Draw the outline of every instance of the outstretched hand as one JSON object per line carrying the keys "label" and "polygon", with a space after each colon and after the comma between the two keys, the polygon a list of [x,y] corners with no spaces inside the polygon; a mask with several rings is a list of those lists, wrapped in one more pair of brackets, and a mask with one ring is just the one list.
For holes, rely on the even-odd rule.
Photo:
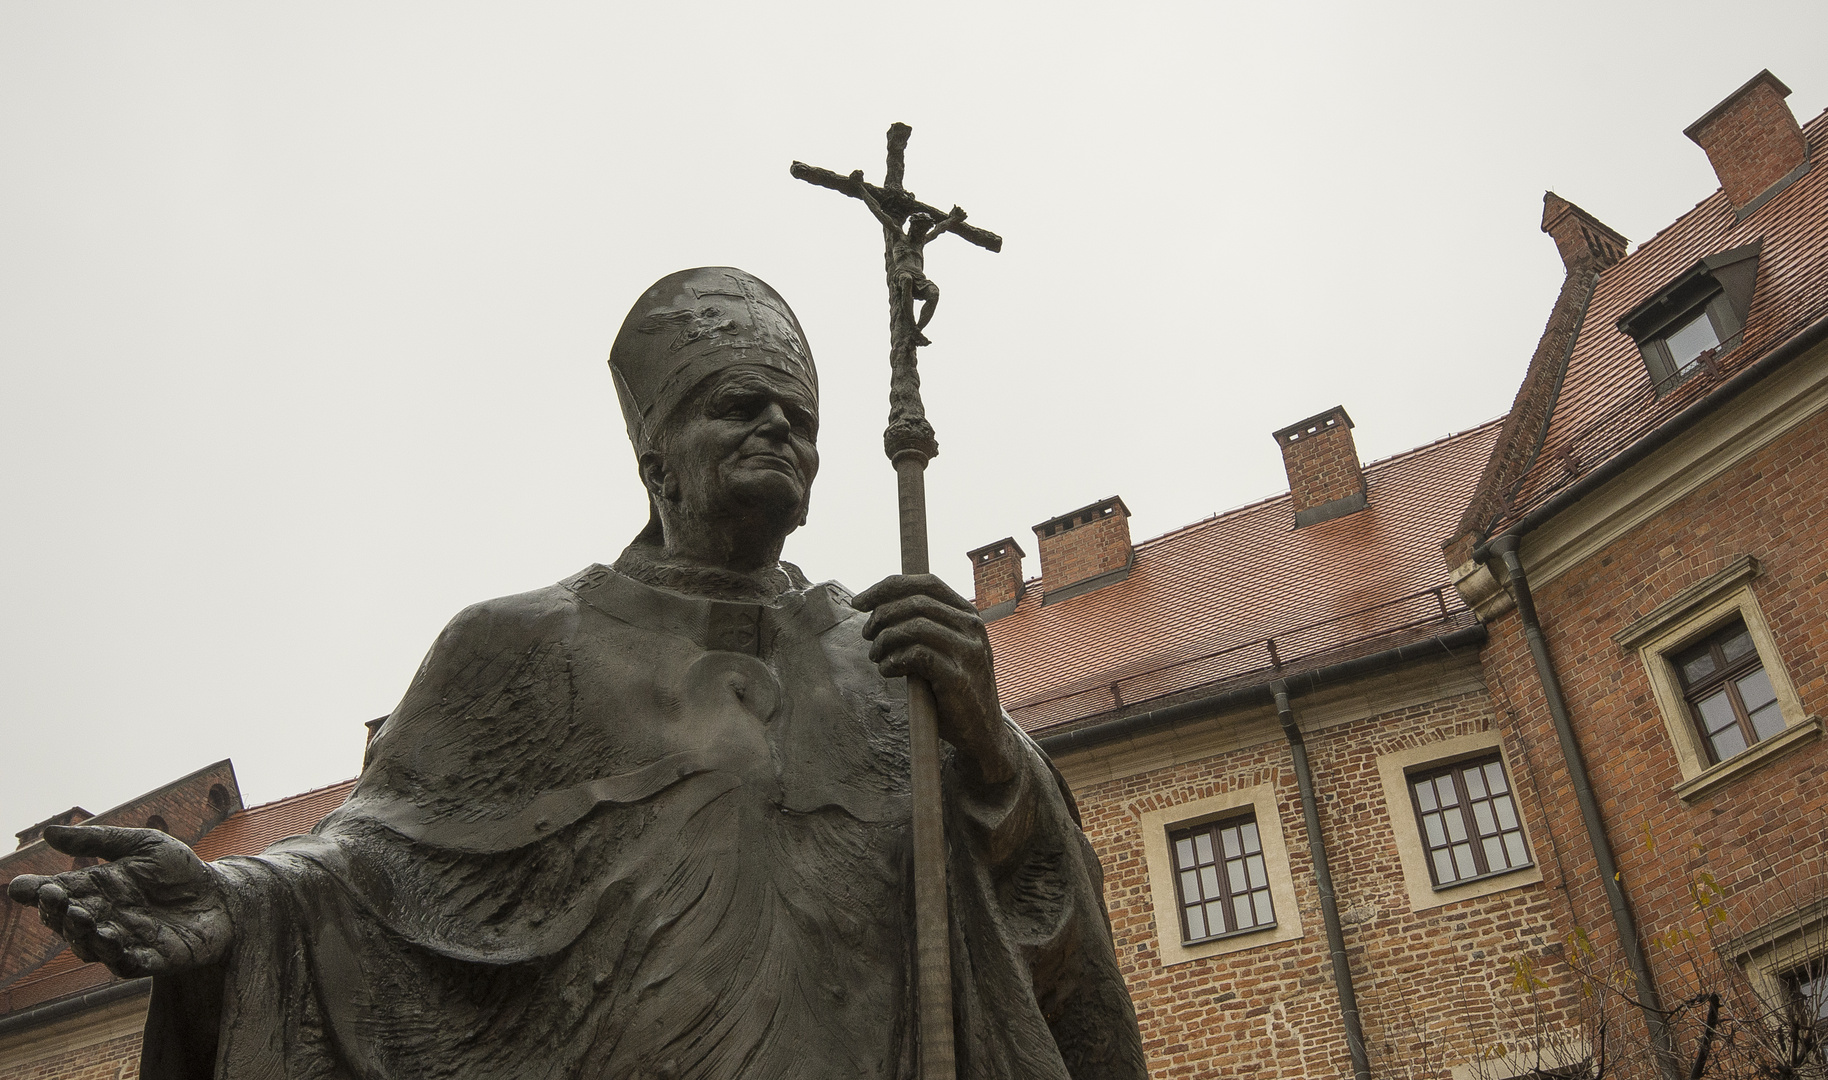
{"label": "outstretched hand", "polygon": [[872,614],[862,633],[872,644],[870,658],[885,677],[919,676],[927,681],[936,696],[939,735],[975,763],[984,779],[997,783],[1016,775],[1019,747],[1003,718],[996,690],[991,651],[985,627],[974,606],[934,575],[900,575],[887,578],[855,597],[853,605]]}
{"label": "outstretched hand", "polygon": [[232,938],[232,924],[216,874],[185,844],[158,830],[99,826],[46,826],[43,839],[54,849],[70,855],[105,858],[110,862],[50,876],[20,875],[8,885],[8,895],[16,902],[38,908],[42,921],[70,944],[72,951],[84,961],[99,961],[122,977],[168,974],[206,965],[224,957]]}

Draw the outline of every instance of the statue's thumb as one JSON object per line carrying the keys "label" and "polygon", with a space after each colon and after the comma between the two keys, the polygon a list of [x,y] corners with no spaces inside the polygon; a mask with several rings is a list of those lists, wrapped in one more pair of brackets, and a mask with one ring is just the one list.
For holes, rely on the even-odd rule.
{"label": "statue's thumb", "polygon": [[43,831],[43,837],[49,846],[58,851],[71,855],[114,859],[142,852],[164,835],[154,830],[108,826],[46,826]]}

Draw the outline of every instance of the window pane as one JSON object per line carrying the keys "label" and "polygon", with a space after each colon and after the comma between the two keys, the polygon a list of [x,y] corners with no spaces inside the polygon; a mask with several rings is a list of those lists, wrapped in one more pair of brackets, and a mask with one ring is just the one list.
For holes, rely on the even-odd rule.
{"label": "window pane", "polygon": [[1520,866],[1528,862],[1528,856],[1520,833],[1513,832],[1504,835],[1504,842],[1511,866]]}
{"label": "window pane", "polygon": [[1200,890],[1199,877],[1197,871],[1183,871],[1180,876],[1183,901],[1194,901],[1204,898]]}
{"label": "window pane", "polygon": [[1722,652],[1729,663],[1738,660],[1753,651],[1753,645],[1748,631],[1742,629],[1736,634],[1722,643]]}
{"label": "window pane", "polygon": [[1186,910],[1188,926],[1188,935],[1190,940],[1202,938],[1207,936],[1206,923],[1200,907],[1194,906]]}
{"label": "window pane", "polygon": [[1194,837],[1197,857],[1200,864],[1212,863],[1214,859],[1211,836],[1208,832],[1201,832]]}
{"label": "window pane", "polygon": [[1704,678],[1716,670],[1717,665],[1710,651],[1704,651],[1698,655],[1686,660],[1681,663],[1681,672],[1683,680],[1690,684]]}
{"label": "window pane", "polygon": [[1452,782],[1452,776],[1448,775],[1437,778],[1435,782],[1438,798],[1443,806],[1454,806],[1458,804],[1458,794]]}
{"label": "window pane", "polygon": [[1473,858],[1471,845],[1467,844],[1459,844],[1452,848],[1457,873],[1459,877],[1470,877],[1476,875],[1477,871]]}
{"label": "window pane", "polygon": [[1478,769],[1471,769],[1464,773],[1465,782],[1470,797],[1476,800],[1484,798],[1487,794],[1483,780],[1482,771]]}
{"label": "window pane", "polygon": [[1202,896],[1209,898],[1219,895],[1219,880],[1216,866],[1209,866],[1200,869]]}
{"label": "window pane", "polygon": [[1184,838],[1176,840],[1176,855],[1178,868],[1185,869],[1191,868],[1195,865],[1194,854],[1194,847],[1191,838]]}
{"label": "window pane", "polygon": [[1467,836],[1462,812],[1457,807],[1444,811],[1443,818],[1450,839],[1457,842],[1466,840]]}
{"label": "window pane", "polygon": [[1235,894],[1245,891],[1248,887],[1245,870],[1241,861],[1227,861],[1227,875],[1230,886],[1230,891]]}
{"label": "window pane", "polygon": [[1518,821],[1513,804],[1508,796],[1501,796],[1493,801],[1499,824],[1504,830],[1512,830],[1518,828]]}
{"label": "window pane", "polygon": [[1778,706],[1774,701],[1751,714],[1751,720],[1758,739],[1768,739],[1782,732],[1787,727]]}
{"label": "window pane", "polygon": [[1438,804],[1435,799],[1432,781],[1424,780],[1413,785],[1419,807],[1425,812],[1435,810]]}
{"label": "window pane", "polygon": [[1266,891],[1262,891],[1253,894],[1252,900],[1258,925],[1268,925],[1275,921],[1272,907],[1270,894]]}
{"label": "window pane", "polygon": [[1499,838],[1495,837],[1485,837],[1482,842],[1483,849],[1489,871],[1498,871],[1508,868],[1508,861]]}
{"label": "window pane", "polygon": [[1725,691],[1721,690],[1695,704],[1702,718],[1704,728],[1711,737],[1723,729],[1737,727],[1737,722],[1731,704]]}
{"label": "window pane", "polygon": [[1209,933],[1215,935],[1226,932],[1228,928],[1225,924],[1223,912],[1224,904],[1220,902],[1208,903],[1205,908],[1206,920]]}
{"label": "window pane", "polygon": [[1677,372],[1686,371],[1694,367],[1700,353],[1720,344],[1708,315],[1704,311],[1696,317],[1669,334],[1665,340]]}
{"label": "window pane", "polygon": [[1236,925],[1240,929],[1253,925],[1254,921],[1251,911],[1250,902],[1248,896],[1240,896],[1233,899],[1233,913]]}
{"label": "window pane", "polygon": [[1487,836],[1494,834],[1498,831],[1489,802],[1474,803],[1473,809],[1476,823],[1480,835]]}
{"label": "window pane", "polygon": [[1423,821],[1430,847],[1443,847],[1446,843],[1446,838],[1439,814],[1431,813],[1424,816]]}
{"label": "window pane", "polygon": [[1259,852],[1261,848],[1257,825],[1253,820],[1240,825],[1239,831],[1244,852],[1249,853]]}
{"label": "window pane", "polygon": [[1495,794],[1500,794],[1508,792],[1508,783],[1505,778],[1501,762],[1490,762],[1482,768],[1491,791]]}
{"label": "window pane", "polygon": [[1240,848],[1238,831],[1235,827],[1223,829],[1221,833],[1224,855],[1228,858],[1236,858],[1240,853]]}
{"label": "window pane", "polygon": [[1724,760],[1742,752],[1747,748],[1747,744],[1738,726],[1735,724],[1711,736],[1710,741],[1719,760]]}
{"label": "window pane", "polygon": [[1765,670],[1760,667],[1736,680],[1736,685],[1740,692],[1742,701],[1748,712],[1754,712],[1775,701],[1776,697],[1772,684]]}
{"label": "window pane", "polygon": [[1454,869],[1447,850],[1442,848],[1432,852],[1437,880],[1442,884],[1446,884],[1458,879]]}
{"label": "window pane", "polygon": [[1245,860],[1250,882],[1251,888],[1262,888],[1267,886],[1267,879],[1264,861],[1262,855],[1252,855]]}

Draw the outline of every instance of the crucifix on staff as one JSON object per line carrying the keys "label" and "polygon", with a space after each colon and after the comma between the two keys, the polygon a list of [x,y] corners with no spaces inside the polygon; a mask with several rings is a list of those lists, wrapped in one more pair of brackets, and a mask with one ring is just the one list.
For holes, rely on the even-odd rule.
{"label": "crucifix on staff", "polygon": [[[790,166],[793,177],[859,199],[879,222],[883,231],[890,314],[890,416],[884,436],[885,451],[896,469],[902,574],[929,574],[924,469],[939,447],[920,396],[916,348],[929,343],[923,332],[932,319],[939,300],[939,288],[925,273],[924,253],[927,243],[950,232],[994,253],[1002,249],[1002,237],[968,224],[966,211],[956,205],[947,213],[919,201],[904,186],[905,154],[912,127],[898,122],[889,127],[886,175],[881,187],[866,182],[860,169],[844,175],[796,161]],[[932,691],[919,676],[908,677],[916,953],[921,1080],[952,1080],[956,1076],[947,900],[946,861],[936,709]]]}

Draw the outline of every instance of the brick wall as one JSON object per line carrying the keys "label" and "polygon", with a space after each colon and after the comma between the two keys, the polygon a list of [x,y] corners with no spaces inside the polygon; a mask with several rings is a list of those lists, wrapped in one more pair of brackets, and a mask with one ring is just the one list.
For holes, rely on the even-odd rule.
{"label": "brick wall", "polygon": [[[1749,553],[1763,570],[1750,584],[1807,715],[1828,713],[1828,415],[1822,412],[1536,591],[1541,621],[1635,913],[1648,943],[1648,958],[1666,1002],[1707,988],[1743,993],[1744,986],[1696,986],[1733,969],[1705,961],[1713,951],[1672,943],[1671,931],[1688,930],[1700,941],[1716,943],[1828,895],[1822,855],[1828,848],[1828,745],[1814,741],[1686,805],[1672,790],[1684,777],[1639,657],[1614,643],[1611,636],[1676,594]],[[1488,684],[1527,745],[1547,791],[1567,790],[1568,779],[1515,612],[1496,618],[1483,659]],[[1574,919],[1600,941],[1603,964],[1620,964],[1610,918],[1572,796],[1557,796],[1545,807],[1547,824],[1560,837]],[[1725,889],[1726,924],[1707,926],[1690,890],[1708,874]]]}
{"label": "brick wall", "polygon": [[138,1077],[143,1025],[149,998],[144,995],[104,1004],[81,1014],[36,1028],[0,1036],[0,1080],[134,1080]]}
{"label": "brick wall", "polygon": [[[1351,1074],[1292,761],[1286,743],[1276,738],[1250,747],[1077,789],[1087,831],[1102,857],[1118,955],[1137,1007],[1153,1078],[1218,1076],[1329,1077]],[[1415,829],[1412,815],[1391,819],[1376,763],[1379,755],[1492,728],[1494,717],[1487,695],[1473,692],[1310,733],[1307,740],[1353,977],[1375,1075],[1442,1078],[1533,1022],[1557,1031],[1578,1027],[1575,981],[1555,962],[1567,912],[1555,888],[1554,847],[1539,824],[1534,778],[1525,766],[1513,779],[1547,881],[1412,913],[1395,855],[1395,828]],[[1144,860],[1139,819],[1143,813],[1264,784],[1274,786],[1303,928],[1302,938],[1164,967],[1157,953],[1153,894]],[[1524,959],[1546,980],[1540,1017],[1525,1021],[1529,1000],[1510,988],[1512,959]]]}

